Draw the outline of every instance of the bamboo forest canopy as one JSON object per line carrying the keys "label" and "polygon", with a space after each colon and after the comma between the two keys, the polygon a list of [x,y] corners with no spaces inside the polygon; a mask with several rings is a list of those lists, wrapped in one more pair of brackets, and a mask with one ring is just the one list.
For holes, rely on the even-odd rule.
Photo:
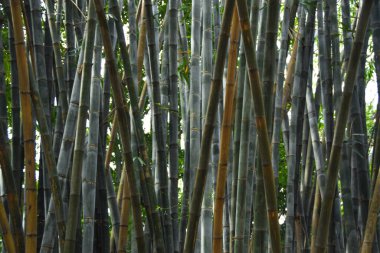
{"label": "bamboo forest canopy", "polygon": [[9,253],[134,252],[174,253],[323,252],[380,252],[380,225],[377,221],[380,207],[380,3],[376,0],[66,0],[0,0],[0,251]]}

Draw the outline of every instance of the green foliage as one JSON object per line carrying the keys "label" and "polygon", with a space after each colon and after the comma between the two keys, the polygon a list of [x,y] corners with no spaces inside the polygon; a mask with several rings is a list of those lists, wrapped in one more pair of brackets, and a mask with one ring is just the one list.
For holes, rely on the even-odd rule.
{"label": "green foliage", "polygon": [[281,139],[279,147],[280,159],[278,177],[278,197],[277,195],[278,203],[278,210],[280,215],[286,215],[286,197],[287,177],[287,158],[285,150],[285,147],[282,138],[282,133],[281,135]]}

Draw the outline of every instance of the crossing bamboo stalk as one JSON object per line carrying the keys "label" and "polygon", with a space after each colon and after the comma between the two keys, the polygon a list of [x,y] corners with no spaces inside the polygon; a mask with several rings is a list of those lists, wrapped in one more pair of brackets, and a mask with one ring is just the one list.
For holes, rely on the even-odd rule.
{"label": "crossing bamboo stalk", "polygon": [[223,16],[221,32],[219,39],[216,59],[214,67],[212,84],[209,99],[208,107],[205,122],[202,130],[203,130],[199,162],[194,184],[194,188],[190,205],[190,209],[184,248],[184,252],[189,253],[194,251],[196,237],[200,214],[201,204],[204,192],[204,187],[206,182],[208,165],[210,155],[210,151],[212,136],[218,105],[218,101],[221,88],[222,85],[224,65],[229,34],[232,19],[233,7],[236,1],[228,0],[225,4],[225,11]]}
{"label": "crossing bamboo stalk", "polygon": [[223,213],[224,205],[227,174],[227,167],[229,155],[229,151],[231,136],[232,123],[234,112],[233,113],[234,108],[236,84],[235,77],[240,28],[238,22],[238,16],[236,7],[234,7],[233,17],[231,27],[228,67],[227,79],[225,97],[224,113],[222,123],[222,129],[220,137],[220,153],[218,165],[218,170],[216,187],[214,209],[213,238],[213,253],[222,252],[223,247]]}
{"label": "crossing bamboo stalk", "polygon": [[246,2],[242,0],[237,0],[238,11],[247,62],[251,89],[250,89],[253,100],[258,138],[260,158],[261,158],[267,209],[268,220],[272,250],[275,252],[281,252],[280,239],[280,230],[278,218],[276,191],[272,166],[271,159],[271,150],[265,116],[265,112],[263,98],[262,96],[261,83],[256,61],[256,55],[253,46],[253,39],[249,21],[248,10]]}
{"label": "crossing bamboo stalk", "polygon": [[361,7],[358,20],[354,42],[351,50],[349,62],[346,73],[344,89],[342,96],[341,104],[336,123],[332,148],[329,161],[327,178],[325,199],[322,201],[321,210],[315,246],[312,250],[312,252],[323,252],[326,248],[328,234],[328,230],[333,202],[335,195],[335,191],[341,152],[342,144],[344,136],[344,129],[347,122],[349,109],[353,90],[356,78],[360,55],[369,19],[369,15],[372,8],[373,2],[372,0],[366,0]]}

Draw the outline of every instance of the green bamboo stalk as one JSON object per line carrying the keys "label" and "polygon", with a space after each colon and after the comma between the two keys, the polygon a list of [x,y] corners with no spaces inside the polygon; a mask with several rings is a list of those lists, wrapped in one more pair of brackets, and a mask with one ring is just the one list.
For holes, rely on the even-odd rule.
{"label": "green bamboo stalk", "polygon": [[113,119],[112,127],[111,131],[109,144],[105,160],[105,166],[106,185],[108,205],[110,209],[110,215],[112,227],[111,236],[111,241],[118,242],[119,238],[120,213],[117,205],[115,190],[113,185],[111,172],[110,167],[111,156],[114,148],[114,144],[116,136],[118,126],[116,113],[115,112]]}
{"label": "green bamboo stalk", "polygon": [[75,47],[75,41],[74,18],[74,13],[75,7],[73,1],[66,1],[64,6],[65,10],[64,9],[65,19],[65,25],[66,41],[67,49],[65,57],[65,63],[66,61],[65,68],[66,68],[65,75],[65,84],[69,94],[71,94],[73,88],[76,70],[75,66],[76,62],[76,57],[77,53]]}
{"label": "green bamboo stalk", "polygon": [[240,47],[241,49],[239,53],[240,62],[239,67],[238,81],[237,88],[237,92],[235,106],[234,124],[233,143],[233,148],[232,146],[233,153],[231,177],[231,185],[230,210],[230,247],[233,248],[233,237],[235,233],[235,222],[236,210],[236,197],[237,179],[239,160],[241,129],[241,124],[243,101],[243,94],[247,76],[246,71],[246,63],[244,51],[243,43],[244,42],[240,41]]}
{"label": "green bamboo stalk", "polygon": [[[95,230],[94,239],[95,243],[94,248],[99,249],[99,252],[104,253],[110,252],[110,236],[109,229],[110,223],[108,213],[108,205],[104,204],[107,200],[106,177],[104,167],[104,152],[102,137],[100,134],[98,143],[97,166],[97,184],[96,188],[95,211],[95,225],[94,232]],[[102,127],[103,126],[99,125],[99,133],[102,133]],[[100,112],[103,110],[100,108]],[[100,120],[102,117],[100,114]]]}
{"label": "green bamboo stalk", "polygon": [[356,228],[357,227],[353,212],[350,184],[351,179],[349,155],[348,150],[348,142],[343,142],[343,151],[341,169],[340,167],[341,188],[343,204],[344,211],[343,220],[343,224],[346,235],[346,242],[345,247],[352,252],[358,252],[359,250],[358,232]]}
{"label": "green bamboo stalk", "polygon": [[75,144],[73,158],[73,164],[71,174],[70,191],[70,195],[67,219],[67,224],[65,237],[64,250],[65,253],[73,252],[75,248],[77,227],[79,218],[78,218],[81,190],[81,179],[83,160],[85,153],[84,142],[85,144],[86,118],[87,112],[89,108],[90,96],[90,89],[93,84],[91,81],[91,71],[93,59],[94,43],[96,22],[95,9],[93,2],[90,2],[88,13],[88,19],[86,27],[86,41],[84,50],[83,71],[80,94],[77,130],[76,129]]}
{"label": "green bamboo stalk", "polygon": [[323,109],[323,113],[325,128],[325,133],[327,148],[327,155],[330,155],[334,128],[333,121],[333,113],[332,90],[332,75],[331,70],[330,51],[329,53],[330,45],[330,41],[327,40],[328,34],[325,28],[324,23],[325,22],[327,23],[326,19],[323,15],[322,4],[322,0],[318,0],[317,3],[318,32],[318,39],[319,61],[320,77],[323,94],[322,99]]}
{"label": "green bamboo stalk", "polygon": [[47,121],[44,112],[44,107],[37,85],[38,87],[37,81],[34,77],[32,69],[31,62],[29,65],[31,89],[31,96],[34,107],[36,112],[36,116],[39,123],[40,133],[42,141],[42,145],[44,150],[47,172],[53,198],[54,207],[60,241],[61,246],[63,246],[63,239],[65,235],[65,226],[63,212],[63,206],[61,193],[59,181],[58,176],[56,163],[52,146],[52,140]]}
{"label": "green bamboo stalk", "polygon": [[97,163],[99,135],[100,89],[101,91],[100,84],[101,78],[100,74],[101,66],[101,35],[98,27],[96,24],[95,31],[95,44],[93,50],[93,57],[92,76],[90,92],[89,121],[88,143],[86,148],[87,152],[87,161],[82,171],[82,181],[83,215],[84,219],[83,226],[83,231],[82,252],[88,251],[93,252],[94,242],[95,202],[97,178]]}
{"label": "green bamboo stalk", "polygon": [[13,173],[14,181],[17,188],[18,196],[19,202],[21,199],[21,180],[23,172],[22,169],[22,162],[23,160],[22,155],[21,138],[20,105],[18,76],[17,71],[16,54],[15,49],[13,27],[11,14],[9,5],[9,1],[4,1],[3,6],[5,14],[6,13],[8,21],[8,41],[10,53],[10,59],[11,81],[11,98],[12,120],[12,139],[11,148],[12,146],[11,162]]}
{"label": "green bamboo stalk", "polygon": [[124,152],[124,159],[126,160],[128,181],[130,186],[132,210],[134,223],[136,232],[136,239],[139,252],[144,252],[145,250],[141,217],[141,213],[139,197],[135,183],[135,177],[133,167],[133,159],[131,155],[130,142],[128,135],[129,131],[129,119],[127,114],[124,109],[124,106],[119,77],[117,73],[116,64],[113,54],[111,42],[103,7],[100,0],[94,0],[99,23],[101,30],[106,57],[109,69],[112,87],[114,91],[114,96],[119,123],[121,129],[125,129],[128,131],[120,131],[121,138]]}
{"label": "green bamboo stalk", "polygon": [[163,220],[165,244],[167,252],[173,252],[173,233],[172,222],[170,216],[170,206],[168,192],[168,178],[166,166],[165,138],[164,125],[160,100],[160,89],[157,52],[156,49],[156,43],[154,33],[154,19],[153,15],[152,4],[150,0],[145,0],[145,8],[147,20],[147,36],[149,57],[150,61],[152,84],[153,88],[152,101],[151,101],[154,118],[155,136],[157,143],[157,168],[159,180],[159,203],[162,209],[162,216]]}
{"label": "green bamboo stalk", "polygon": [[[75,127],[77,120],[78,113],[79,95],[80,91],[82,70],[83,55],[83,51],[82,49],[78,61],[78,65],[76,74],[74,82],[73,91],[71,99],[63,135],[62,144],[59,153],[57,164],[57,171],[59,176],[60,184],[60,188],[63,189],[63,200],[65,206],[65,197],[67,193],[66,187],[69,181],[67,176],[69,172],[72,150],[74,142],[75,132]],[[49,208],[45,222],[44,234],[42,240],[40,252],[51,252],[54,248],[54,244],[56,232],[55,219],[55,212],[52,199],[49,204]],[[63,220],[57,220],[58,223],[66,221]],[[53,144],[53,150],[54,148],[54,142]],[[65,207],[64,210],[65,213]]]}
{"label": "green bamboo stalk", "polygon": [[[283,15],[281,27],[281,43],[279,53],[277,76],[276,94],[275,98],[273,126],[272,145],[272,160],[275,177],[278,178],[279,164],[280,155],[279,154],[280,135],[282,116],[281,118],[282,113],[281,106],[283,104],[284,80],[284,71],[285,67],[289,41],[288,38],[289,28],[291,19],[290,17],[291,7],[296,3],[290,0],[286,0]],[[293,54],[298,51],[293,49],[291,59],[293,59]],[[297,46],[292,47],[297,49]],[[297,43],[298,39],[294,41]],[[295,56],[294,61],[295,63]],[[292,60],[289,61],[292,62]]]}
{"label": "green bamboo stalk", "polygon": [[252,42],[254,42],[250,28],[248,14],[248,9],[245,1],[239,0],[237,2],[239,16],[243,37],[247,62],[249,69],[249,73],[251,88],[251,93],[253,98],[258,136],[258,141],[260,148],[260,157],[262,162],[262,166],[267,209],[268,215],[268,219],[272,248],[274,252],[280,252],[280,230],[278,221],[276,192],[271,161],[271,153],[265,117],[265,113],[261,88],[261,84],[256,61],[256,57]]}
{"label": "green bamboo stalk", "polygon": [[61,54],[60,49],[60,44],[59,33],[60,29],[56,25],[55,20],[56,22],[56,17],[54,14],[54,4],[52,0],[45,0],[45,5],[47,9],[48,17],[48,21],[53,45],[55,64],[55,68],[57,79],[59,91],[59,103],[61,107],[62,111],[62,122],[65,122],[66,120],[68,109],[68,100],[67,102],[68,96],[66,86],[64,82],[64,71],[63,67]]}
{"label": "green bamboo stalk", "polygon": [[348,116],[348,110],[350,103],[356,77],[360,54],[363,43],[371,9],[373,2],[372,0],[368,0],[364,2],[360,12],[353,46],[351,50],[349,63],[347,69],[347,73],[345,78],[345,82],[341,105],[336,122],[337,122],[335,129],[333,144],[328,166],[328,172],[326,188],[326,195],[321,207],[321,213],[316,240],[316,246],[311,250],[320,252],[325,250],[326,246],[328,233],[327,231],[329,223],[335,191],[341,147],[344,136],[344,132],[343,130],[346,124]]}
{"label": "green bamboo stalk", "polygon": [[250,95],[249,88],[249,84],[247,81],[244,88],[243,107],[242,118],[240,143],[239,154],[239,168],[237,180],[236,212],[235,223],[234,248],[234,252],[243,252],[247,249],[243,249],[244,230],[245,220],[249,217],[245,217],[246,211],[246,197],[248,189],[247,188],[248,161],[248,148],[250,140],[250,131],[249,133],[250,121],[252,114],[251,110],[252,108],[251,103],[252,99]]}
{"label": "green bamboo stalk", "polygon": [[268,3],[268,14],[266,23],[265,38],[265,44],[263,61],[263,95],[269,138],[272,139],[273,111],[274,111],[273,106],[275,78],[277,48],[276,43],[279,18],[280,0],[269,0]]}
{"label": "green bamboo stalk", "polygon": [[179,238],[178,231],[179,233],[178,220],[178,148],[178,126],[179,122],[178,115],[178,78],[177,74],[178,66],[177,50],[178,48],[177,44],[178,40],[177,36],[178,30],[178,0],[171,0],[169,3],[169,17],[168,24],[169,38],[168,42],[169,50],[169,91],[170,96],[169,98],[170,104],[169,127],[169,162],[170,166],[169,175],[169,194],[170,198],[169,201],[171,209],[170,212],[172,218],[173,234],[173,244],[174,252],[179,252]]}
{"label": "green bamboo stalk", "polygon": [[19,200],[14,179],[13,178],[11,162],[10,157],[10,146],[8,142],[6,131],[2,126],[0,129],[0,162],[2,175],[5,188],[5,193],[7,197],[7,200],[10,217],[10,222],[13,229],[12,234],[13,234],[16,250],[22,252],[24,251],[24,234],[22,226],[22,218],[21,211],[18,200]]}
{"label": "green bamboo stalk", "polygon": [[[148,215],[154,224],[153,227],[154,236],[156,240],[156,246],[159,251],[163,250],[164,243],[161,223],[159,222],[160,218],[160,211],[156,208],[157,204],[157,200],[155,195],[153,186],[154,186],[150,168],[150,162],[147,151],[139,106],[138,104],[137,91],[132,74],[130,61],[124,37],[122,23],[117,21],[116,28],[118,35],[118,39],[121,51],[125,76],[125,80],[127,84],[130,96],[131,107],[135,125],[135,131],[138,141],[138,150],[144,162],[142,168],[144,173],[139,174],[143,177],[142,182],[146,187],[149,195],[144,203]],[[113,0],[111,10],[118,20],[121,20],[120,12],[115,0]],[[150,66],[145,66],[147,77],[150,76]],[[150,84],[150,79],[146,81]]]}
{"label": "green bamboo stalk", "polygon": [[223,17],[221,33],[219,37],[218,48],[213,74],[213,83],[211,88],[208,106],[204,127],[202,128],[203,132],[200,153],[199,163],[197,171],[193,194],[190,206],[190,214],[187,226],[187,231],[184,248],[184,252],[188,253],[193,252],[195,246],[195,242],[199,219],[201,206],[201,200],[203,197],[205,183],[206,183],[212,136],[217,109],[219,95],[221,90],[224,64],[229,33],[232,17],[232,13],[235,2],[231,0],[226,1],[225,10]]}
{"label": "green bamboo stalk", "polygon": [[190,129],[190,191],[189,200],[190,204],[193,193],[197,167],[200,158],[201,138],[201,109],[200,105],[201,97],[201,79],[200,66],[201,44],[201,0],[193,0],[191,8],[191,17],[192,21],[191,32],[191,39],[190,80],[189,103]]}

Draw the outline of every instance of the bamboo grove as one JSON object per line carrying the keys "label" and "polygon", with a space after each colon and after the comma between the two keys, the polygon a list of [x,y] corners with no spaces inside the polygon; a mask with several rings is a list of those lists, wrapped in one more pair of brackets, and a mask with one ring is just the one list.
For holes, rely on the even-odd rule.
{"label": "bamboo grove", "polygon": [[376,0],[106,0],[0,0],[0,251],[12,253],[130,252],[181,253],[327,252],[380,252],[380,225],[377,221],[380,207],[380,3]]}

